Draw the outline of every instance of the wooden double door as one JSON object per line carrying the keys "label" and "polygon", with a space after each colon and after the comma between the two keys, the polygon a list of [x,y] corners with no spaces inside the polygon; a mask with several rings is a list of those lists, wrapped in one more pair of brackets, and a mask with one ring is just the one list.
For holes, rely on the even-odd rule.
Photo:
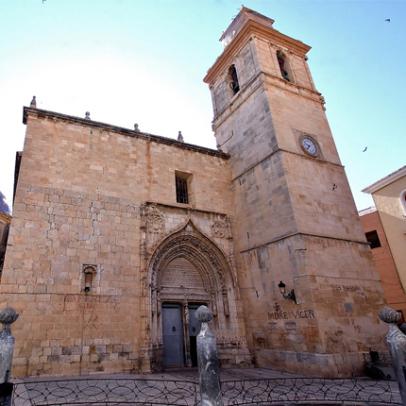
{"label": "wooden double door", "polygon": [[200,323],[196,316],[196,311],[199,306],[206,303],[195,304],[167,303],[162,303],[162,321],[163,343],[164,350],[163,353],[163,365],[167,368],[186,367],[184,366],[193,367],[197,366],[197,344],[196,342],[197,336],[200,331]]}

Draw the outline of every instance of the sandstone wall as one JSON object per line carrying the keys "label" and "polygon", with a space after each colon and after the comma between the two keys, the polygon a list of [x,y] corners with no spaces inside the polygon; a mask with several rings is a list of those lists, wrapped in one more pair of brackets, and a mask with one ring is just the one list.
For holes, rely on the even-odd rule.
{"label": "sandstone wall", "polygon": [[[2,307],[7,303],[20,311],[20,317],[13,327],[16,340],[14,375],[19,376],[42,374],[73,374],[99,371],[112,372],[150,369],[149,355],[145,348],[149,326],[148,302],[150,297],[144,286],[147,282],[145,258],[141,259],[142,240],[141,207],[147,201],[157,201],[184,211],[188,219],[188,211],[197,209],[209,212],[221,213],[223,217],[232,215],[232,202],[230,186],[230,174],[226,159],[219,154],[209,154],[167,143],[158,142],[152,137],[130,136],[115,129],[107,129],[83,120],[73,120],[38,111],[32,110],[28,113],[26,139],[16,195],[8,250],[0,287]],[[176,204],[175,170],[191,174],[191,205]],[[90,293],[84,294],[84,264],[95,265],[96,271]],[[210,230],[203,217],[200,222],[201,228]],[[168,230],[174,226],[169,215]],[[232,256],[228,244],[225,255]]]}

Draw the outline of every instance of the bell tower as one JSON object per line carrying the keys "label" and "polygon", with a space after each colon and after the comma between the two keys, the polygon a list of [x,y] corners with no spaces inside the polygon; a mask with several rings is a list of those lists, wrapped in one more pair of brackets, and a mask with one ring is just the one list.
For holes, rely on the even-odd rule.
{"label": "bell tower", "polygon": [[309,46],[278,31],[273,26],[273,20],[247,8],[243,7],[220,39],[225,48],[203,80],[210,86],[214,110],[213,127],[219,148],[230,155],[235,206],[233,229],[237,255],[239,286],[244,305],[248,342],[256,364],[316,375],[343,376],[358,372],[362,369],[365,355],[370,350],[384,350],[382,339],[385,330],[378,322],[377,311],[383,304],[383,294],[360,223],[348,182],[337,152],[325,113],[323,97],[315,88],[307,62]]}

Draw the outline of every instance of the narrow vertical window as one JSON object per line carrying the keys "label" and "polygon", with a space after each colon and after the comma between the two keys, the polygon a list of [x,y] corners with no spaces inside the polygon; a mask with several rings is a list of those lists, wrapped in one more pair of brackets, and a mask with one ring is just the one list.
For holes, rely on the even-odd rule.
{"label": "narrow vertical window", "polygon": [[285,56],[281,51],[277,51],[277,58],[281,74],[284,79],[291,82],[292,81],[290,76],[289,74],[289,70],[287,61]]}
{"label": "narrow vertical window", "polygon": [[82,281],[83,286],[83,290],[86,294],[87,293],[91,292],[95,287],[94,282],[95,277],[97,273],[97,266],[95,265],[89,265],[85,264],[84,266],[83,264],[83,283]]}
{"label": "narrow vertical window", "polygon": [[231,65],[228,72],[230,87],[232,89],[234,96],[240,89],[237,73],[235,66],[236,65]]}
{"label": "narrow vertical window", "polygon": [[183,174],[178,172],[175,174],[176,190],[176,199],[178,203],[189,204],[188,182],[188,175]]}

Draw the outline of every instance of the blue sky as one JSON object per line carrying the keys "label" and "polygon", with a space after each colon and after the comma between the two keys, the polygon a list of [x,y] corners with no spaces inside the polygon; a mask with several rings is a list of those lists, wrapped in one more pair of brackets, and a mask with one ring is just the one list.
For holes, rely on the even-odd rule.
{"label": "blue sky", "polygon": [[[11,1],[1,0],[0,5],[0,116],[1,123],[0,164],[0,188],[11,206],[15,151],[23,148],[25,127],[22,123],[22,106],[28,104],[35,93],[40,108],[81,116],[90,110],[92,119],[131,128],[136,121],[141,130],[174,138],[181,129],[186,141],[215,148],[215,141],[211,128],[212,111],[209,90],[201,79],[223,49],[218,40],[222,32],[238,12],[242,2],[227,0],[148,0],[15,0]],[[309,65],[317,88],[326,98],[327,115],[344,166],[359,210],[373,204],[371,198],[361,192],[363,188],[405,164],[406,136],[405,113],[406,67],[406,1],[352,1],[306,0],[248,1],[243,4],[273,18],[275,28],[312,46],[309,56]]]}

